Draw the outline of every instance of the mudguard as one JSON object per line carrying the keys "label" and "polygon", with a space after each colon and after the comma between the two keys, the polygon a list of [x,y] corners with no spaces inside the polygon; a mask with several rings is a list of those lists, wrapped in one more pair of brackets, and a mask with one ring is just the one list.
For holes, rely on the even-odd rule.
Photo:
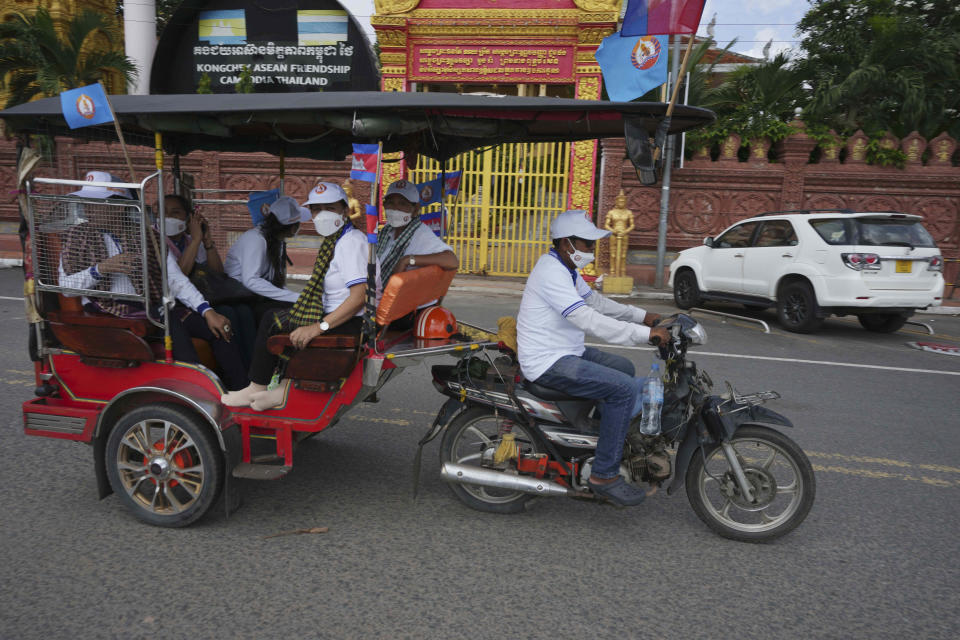
{"label": "mudguard", "polygon": [[686,434],[676,454],[673,479],[667,491],[669,496],[684,485],[686,472],[693,454],[703,445],[723,440],[730,440],[738,428],[744,424],[772,424],[793,427],[792,422],[783,415],[760,405],[743,405],[735,404],[728,408],[723,398],[712,396],[705,402],[701,412],[702,420],[694,420],[688,425]]}

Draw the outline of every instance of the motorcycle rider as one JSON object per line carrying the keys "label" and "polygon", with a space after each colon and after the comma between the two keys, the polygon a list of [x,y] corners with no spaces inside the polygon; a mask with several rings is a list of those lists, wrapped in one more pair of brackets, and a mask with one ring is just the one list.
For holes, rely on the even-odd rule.
{"label": "motorcycle rider", "polygon": [[517,319],[518,360],[524,376],[538,384],[580,397],[597,400],[601,414],[599,438],[588,484],[594,493],[622,506],[640,504],[648,494],[624,481],[619,472],[624,442],[631,418],[639,412],[643,378],[636,378],[633,364],[626,358],[584,345],[585,331],[610,343],[629,346],[646,343],[655,336],[666,342],[669,337],[666,329],[653,327],[661,317],[642,309],[617,303],[590,289],[578,271],[594,260],[593,250],[597,240],[609,236],[610,232],[596,228],[583,210],[569,210],[560,214],[551,224],[552,249],[538,259],[526,282]]}

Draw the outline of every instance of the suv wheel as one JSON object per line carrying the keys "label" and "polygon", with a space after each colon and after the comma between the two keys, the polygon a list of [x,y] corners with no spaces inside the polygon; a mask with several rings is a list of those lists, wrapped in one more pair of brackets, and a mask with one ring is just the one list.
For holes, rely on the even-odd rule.
{"label": "suv wheel", "polygon": [[673,293],[676,306],[682,309],[689,309],[700,304],[701,300],[698,286],[695,274],[690,269],[686,269],[677,273],[674,279]]}
{"label": "suv wheel", "polygon": [[866,330],[881,333],[892,333],[897,331],[904,326],[907,320],[903,315],[894,313],[888,314],[861,314],[857,316],[860,323]]}
{"label": "suv wheel", "polygon": [[800,333],[809,333],[817,331],[823,325],[823,319],[818,317],[816,300],[813,290],[807,282],[795,281],[785,284],[780,288],[777,299],[777,313],[780,324],[788,331]]}

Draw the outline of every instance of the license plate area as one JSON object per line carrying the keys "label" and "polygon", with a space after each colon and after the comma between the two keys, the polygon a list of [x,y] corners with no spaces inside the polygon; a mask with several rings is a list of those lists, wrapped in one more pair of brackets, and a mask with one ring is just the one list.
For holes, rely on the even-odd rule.
{"label": "license plate area", "polygon": [[912,261],[908,260],[896,260],[895,265],[895,273],[912,273]]}

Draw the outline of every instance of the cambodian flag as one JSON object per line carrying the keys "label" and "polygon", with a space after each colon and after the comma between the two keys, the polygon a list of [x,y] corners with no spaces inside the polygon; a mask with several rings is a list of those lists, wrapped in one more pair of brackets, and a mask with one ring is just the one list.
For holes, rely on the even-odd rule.
{"label": "cambodian flag", "polygon": [[378,144],[353,144],[353,155],[350,179],[355,179],[370,182],[376,182],[377,178]]}
{"label": "cambodian flag", "polygon": [[444,210],[442,209],[433,212],[422,214],[420,216],[420,220],[433,231],[436,236],[441,236],[441,230]]}
{"label": "cambodian flag", "polygon": [[445,174],[444,190],[446,195],[457,195],[459,191],[462,175],[462,169],[454,172]]}
{"label": "cambodian flag", "polygon": [[631,36],[683,34],[695,34],[699,25],[706,0],[628,0],[620,34],[623,37]]}
{"label": "cambodian flag", "polygon": [[377,233],[379,222],[379,217],[377,205],[368,204],[365,205],[366,217],[366,230],[368,243],[373,244],[377,244]]}

